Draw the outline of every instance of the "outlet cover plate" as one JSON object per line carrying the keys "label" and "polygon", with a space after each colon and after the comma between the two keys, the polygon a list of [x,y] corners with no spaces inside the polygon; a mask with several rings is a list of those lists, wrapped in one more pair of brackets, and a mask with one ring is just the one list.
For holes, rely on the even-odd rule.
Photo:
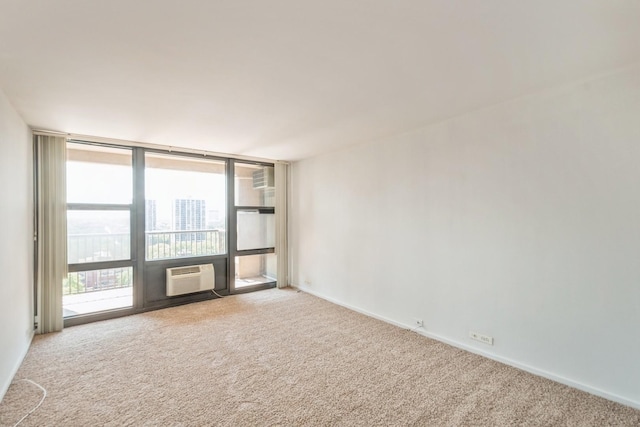
{"label": "outlet cover plate", "polygon": [[486,335],[481,334],[476,332],[470,331],[469,333],[469,337],[474,340],[484,343],[488,345],[493,345],[494,341],[493,337]]}

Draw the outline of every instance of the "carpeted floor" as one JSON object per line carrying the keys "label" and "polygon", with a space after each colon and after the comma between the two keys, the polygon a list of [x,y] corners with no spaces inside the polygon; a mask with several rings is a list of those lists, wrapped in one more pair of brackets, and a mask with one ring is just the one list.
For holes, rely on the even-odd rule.
{"label": "carpeted floor", "polygon": [[203,426],[207,425],[240,426],[266,425],[429,426],[487,425],[580,426],[640,425],[640,411],[599,398],[501,364],[359,314],[301,292],[273,289],[65,329],[62,333],[37,336],[25,360],[0,406],[0,426],[11,426],[39,402],[43,391],[21,378],[28,378],[42,385],[49,392],[41,407],[22,422],[21,426]]}

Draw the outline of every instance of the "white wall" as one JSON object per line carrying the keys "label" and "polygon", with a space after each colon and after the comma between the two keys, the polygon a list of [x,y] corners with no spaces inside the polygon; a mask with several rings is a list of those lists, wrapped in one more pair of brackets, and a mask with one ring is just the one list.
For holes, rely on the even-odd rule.
{"label": "white wall", "polygon": [[0,283],[0,400],[2,399],[30,344],[33,334],[33,203],[32,178],[32,146],[30,130],[9,103],[5,95],[0,90],[0,271],[2,275]]}
{"label": "white wall", "polygon": [[[424,318],[426,334],[615,400],[640,408],[640,66],[498,105],[413,132],[294,163],[293,169],[291,226],[293,285],[334,301],[402,325],[412,325],[413,318]],[[468,339],[470,329],[496,338],[493,347]]]}

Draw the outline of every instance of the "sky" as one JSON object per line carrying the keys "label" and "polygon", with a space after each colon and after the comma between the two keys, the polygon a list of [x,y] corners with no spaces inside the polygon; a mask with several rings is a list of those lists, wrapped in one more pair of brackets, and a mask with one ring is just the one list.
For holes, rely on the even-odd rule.
{"label": "sky", "polygon": [[[199,172],[166,169],[146,168],[145,173],[145,196],[147,200],[157,200],[157,223],[171,223],[172,203],[173,199],[189,198],[206,200],[206,211],[215,210],[219,211],[220,218],[224,220],[226,209],[226,182],[225,175]],[[67,163],[67,199],[69,203],[94,203],[127,204],[132,203],[132,170],[130,166],[71,161]]]}

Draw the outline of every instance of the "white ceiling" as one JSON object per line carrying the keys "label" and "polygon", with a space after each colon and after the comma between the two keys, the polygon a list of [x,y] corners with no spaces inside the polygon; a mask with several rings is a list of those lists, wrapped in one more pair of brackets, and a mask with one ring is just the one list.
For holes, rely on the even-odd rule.
{"label": "white ceiling", "polygon": [[285,160],[295,160],[404,131],[491,104],[631,64],[640,60],[640,3],[636,0],[315,0],[94,0],[0,0],[0,86],[27,124],[42,129]]}

